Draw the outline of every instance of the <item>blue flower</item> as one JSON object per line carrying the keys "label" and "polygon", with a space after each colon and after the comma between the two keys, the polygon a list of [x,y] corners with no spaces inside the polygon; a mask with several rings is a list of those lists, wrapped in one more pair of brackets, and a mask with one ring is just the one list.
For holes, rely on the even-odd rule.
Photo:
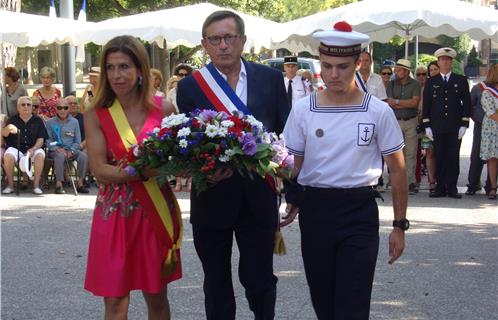
{"label": "blue flower", "polygon": [[132,176],[136,175],[136,169],[134,167],[128,166],[124,168],[124,170],[128,175]]}
{"label": "blue flower", "polygon": [[244,154],[248,155],[252,155],[251,156],[255,154],[257,149],[256,144],[254,137],[251,133],[247,133],[241,138],[241,142],[243,145],[242,149],[244,153]]}

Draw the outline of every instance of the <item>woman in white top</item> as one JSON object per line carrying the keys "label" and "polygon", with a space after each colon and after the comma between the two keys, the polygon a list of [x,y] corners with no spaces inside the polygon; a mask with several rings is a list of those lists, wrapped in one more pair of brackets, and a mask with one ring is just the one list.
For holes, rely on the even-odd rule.
{"label": "woman in white top", "polygon": [[379,245],[379,225],[378,210],[375,197],[380,195],[373,189],[381,173],[381,154],[389,167],[392,184],[394,214],[393,229],[389,237],[389,264],[401,257],[404,247],[404,232],[407,228],[406,212],[408,188],[402,149],[404,145],[402,134],[393,112],[386,103],[357,88],[354,78],[362,43],[368,41],[368,36],[353,31],[349,24],[340,21],[333,29],[315,33],[313,37],[321,42],[319,47],[322,75],[327,89],[299,100],[292,109],[284,130],[285,141],[289,150],[295,156],[295,173],[298,182],[304,189],[300,203],[292,203],[287,206],[287,214],[280,226],[290,223],[300,209],[301,250],[312,301],[318,319],[368,319],[372,286]]}

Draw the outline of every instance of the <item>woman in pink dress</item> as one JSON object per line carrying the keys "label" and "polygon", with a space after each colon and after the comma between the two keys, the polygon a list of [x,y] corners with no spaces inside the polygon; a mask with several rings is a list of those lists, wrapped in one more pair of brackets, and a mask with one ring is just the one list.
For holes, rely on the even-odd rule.
{"label": "woman in pink dress", "polygon": [[56,75],[54,69],[50,67],[43,67],[40,72],[40,81],[42,82],[42,86],[33,93],[33,99],[36,110],[36,114],[46,121],[56,115],[56,108],[57,102],[62,96],[61,91],[53,85],[55,80]]}
{"label": "woman in pink dress", "polygon": [[[154,127],[160,126],[163,114],[160,99],[154,100],[148,59],[144,46],[136,39],[129,36],[119,36],[107,43],[102,53],[100,82],[101,86],[95,99],[95,107],[85,113],[85,127],[90,165],[93,173],[100,185],[97,197],[90,237],[85,289],[98,296],[104,296],[105,319],[127,319],[128,308],[131,290],[142,290],[145,299],[150,319],[171,319],[167,294],[167,283],[182,277],[179,250],[181,238],[181,216],[177,202],[167,183],[160,187],[156,181],[157,171],[146,168],[139,174],[132,175],[122,168],[130,145],[142,141]],[[172,112],[171,106],[166,106],[165,111]]]}

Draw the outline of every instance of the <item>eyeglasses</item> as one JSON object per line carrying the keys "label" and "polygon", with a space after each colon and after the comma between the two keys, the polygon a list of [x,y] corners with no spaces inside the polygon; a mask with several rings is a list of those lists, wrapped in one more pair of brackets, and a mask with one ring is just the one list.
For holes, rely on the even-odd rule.
{"label": "eyeglasses", "polygon": [[214,36],[206,37],[206,38],[209,42],[211,45],[216,46],[220,45],[222,39],[224,40],[225,44],[230,45],[234,43],[237,38],[241,37],[241,35],[234,35],[226,34],[228,35],[220,36]]}
{"label": "eyeglasses", "polygon": [[57,106],[57,110],[63,110],[61,109],[68,110],[69,108],[69,106],[65,105],[67,106]]}
{"label": "eyeglasses", "polygon": [[426,73],[416,73],[417,78],[419,76],[425,76],[428,74]]}
{"label": "eyeglasses", "polygon": [[33,105],[30,103],[21,103],[19,104],[23,107],[30,107]]}
{"label": "eyeglasses", "polygon": [[392,72],[382,72],[381,75],[392,75]]}
{"label": "eyeglasses", "polygon": [[184,77],[188,76],[188,73],[178,73],[178,75],[176,76]]}

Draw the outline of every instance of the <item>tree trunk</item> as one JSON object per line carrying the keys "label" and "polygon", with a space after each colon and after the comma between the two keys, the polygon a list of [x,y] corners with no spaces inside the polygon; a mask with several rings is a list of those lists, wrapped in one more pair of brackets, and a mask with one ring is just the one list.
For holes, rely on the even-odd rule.
{"label": "tree trunk", "polygon": [[[4,67],[14,67],[17,51],[15,46],[7,43],[2,43],[0,46],[1,51],[0,64],[0,99],[1,103],[0,108],[1,114],[6,114],[6,101],[5,86],[4,71]],[[20,12],[21,4],[21,0],[0,0],[0,9],[9,11]]]}

